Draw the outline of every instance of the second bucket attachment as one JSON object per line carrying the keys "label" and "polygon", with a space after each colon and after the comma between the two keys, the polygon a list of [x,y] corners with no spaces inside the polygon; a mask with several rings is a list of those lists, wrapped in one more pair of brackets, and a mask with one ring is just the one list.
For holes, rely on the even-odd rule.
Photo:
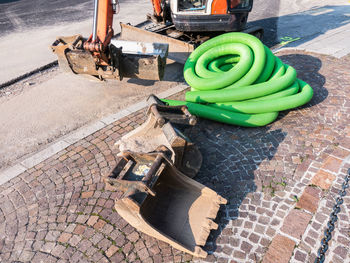
{"label": "second bucket attachment", "polygon": [[198,148],[184,135],[179,131],[179,126],[184,125],[196,125],[196,117],[189,113],[186,106],[167,106],[155,96],[151,95],[148,99],[149,108],[147,112],[148,118],[143,124],[134,130],[122,137],[116,144],[121,152],[126,151],[147,153],[156,151],[169,152],[170,159],[179,170],[192,178],[196,175],[200,168],[202,163],[202,156]]}
{"label": "second bucket attachment", "polygon": [[205,245],[207,239],[210,233],[211,229],[217,229],[218,225],[213,221],[216,217],[221,204],[226,204],[227,201],[211,189],[195,181],[179,171],[163,153],[138,153],[124,152],[123,157],[117,165],[110,176],[105,178],[106,187],[110,189],[119,190],[124,193],[122,197],[115,201],[115,209],[128,223],[140,231],[170,244],[175,248],[198,257],[206,258],[207,254],[201,247]]}

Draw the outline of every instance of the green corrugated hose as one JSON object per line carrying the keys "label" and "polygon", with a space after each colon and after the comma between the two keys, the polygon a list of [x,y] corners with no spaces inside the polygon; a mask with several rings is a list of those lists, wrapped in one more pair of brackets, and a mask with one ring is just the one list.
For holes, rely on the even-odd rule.
{"label": "green corrugated hose", "polygon": [[190,112],[197,116],[230,124],[250,127],[263,126],[272,122],[278,117],[278,112],[298,107],[310,101],[313,95],[313,90],[308,84],[298,79],[294,68],[285,64],[255,37],[249,34],[233,32],[224,34],[209,40],[198,47],[189,57],[184,67],[184,78],[191,87],[191,91],[187,92],[185,97],[186,101],[162,100],[171,105],[187,105]]}

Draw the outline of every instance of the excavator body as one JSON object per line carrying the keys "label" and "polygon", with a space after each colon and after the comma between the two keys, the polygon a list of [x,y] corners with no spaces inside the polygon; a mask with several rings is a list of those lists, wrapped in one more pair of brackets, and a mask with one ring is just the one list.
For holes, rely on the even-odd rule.
{"label": "excavator body", "polygon": [[236,31],[240,31],[244,30],[247,21],[248,15],[252,8],[253,0],[170,0],[171,19],[177,30],[188,32],[195,32]]}

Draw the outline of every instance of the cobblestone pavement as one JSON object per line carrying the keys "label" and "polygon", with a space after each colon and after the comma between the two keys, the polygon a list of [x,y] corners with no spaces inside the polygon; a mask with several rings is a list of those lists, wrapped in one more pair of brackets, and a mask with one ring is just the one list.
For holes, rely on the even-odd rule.
{"label": "cobblestone pavement", "polygon": [[[297,68],[299,78],[311,84],[315,91],[315,96],[309,104],[300,109],[281,113],[279,119],[271,125],[261,128],[240,128],[200,119],[198,126],[185,131],[199,147],[204,157],[203,166],[195,179],[210,187],[228,200],[228,204],[222,207],[218,214],[219,229],[212,232],[205,247],[210,255],[205,259],[198,259],[174,249],[165,243],[138,232],[121,218],[113,208],[115,198],[119,197],[120,193],[106,191],[100,177],[106,174],[116,165],[116,149],[112,146],[117,139],[142,123],[144,119],[144,112],[140,111],[122,119],[81,140],[10,181],[0,186],[0,262],[231,262],[313,262],[338,191],[347,170],[350,166],[350,99],[348,93],[350,85],[350,58],[337,59],[330,57],[296,51],[286,51],[279,54],[283,61]],[[350,262],[350,192],[345,198],[328,252],[326,262]]]}

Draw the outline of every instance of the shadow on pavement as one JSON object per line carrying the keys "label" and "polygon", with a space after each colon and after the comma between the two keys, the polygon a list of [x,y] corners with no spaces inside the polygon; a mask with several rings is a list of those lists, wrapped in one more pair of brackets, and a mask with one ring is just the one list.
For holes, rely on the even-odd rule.
{"label": "shadow on pavement", "polygon": [[270,127],[252,128],[242,128],[209,121],[201,119],[198,125],[188,130],[188,135],[200,149],[203,156],[203,164],[199,173],[194,179],[214,190],[228,201],[227,205],[222,206],[215,221],[218,223],[219,227],[217,231],[212,231],[204,248],[209,254],[213,253],[216,249],[216,241],[222,231],[229,222],[238,218],[239,214],[238,210],[242,202],[248,193],[257,191],[256,181],[257,181],[256,171],[261,163],[265,160],[271,160],[275,154],[279,145],[285,138],[287,134],[280,129],[270,131]]}
{"label": "shadow on pavement", "polygon": [[299,54],[291,54],[287,55],[283,55],[279,57],[284,63],[293,66],[297,71],[297,77],[302,80],[306,82],[313,88],[314,92],[313,97],[310,102],[303,106],[301,108],[311,107],[318,104],[323,102],[328,96],[328,90],[324,86],[326,82],[326,78],[321,74],[319,72],[322,67],[322,61],[318,58],[311,55]]}
{"label": "shadow on pavement", "polygon": [[[264,19],[260,19],[249,22],[249,25],[254,26],[262,26],[264,29],[264,39],[263,41],[269,48],[279,43],[283,40],[278,37],[287,37],[293,39],[300,38],[299,40],[293,41],[287,44],[288,47],[295,47],[301,44],[316,38],[329,31],[340,27],[350,23],[350,19],[348,15],[350,12],[350,5],[332,6],[329,5],[321,7],[313,8],[309,10],[302,12],[278,17],[278,14],[274,17]],[[275,10],[277,14],[279,10]]]}
{"label": "shadow on pavement", "polygon": [[270,47],[274,46],[278,43],[277,36],[277,27],[278,17],[280,9],[280,0],[269,0],[267,4],[265,0],[254,0],[253,8],[251,12],[248,17],[248,22],[247,26],[260,26],[264,28],[264,36],[263,40],[264,44]]}
{"label": "shadow on pavement", "polygon": [[21,0],[0,0],[0,4],[5,4],[19,1]]}

